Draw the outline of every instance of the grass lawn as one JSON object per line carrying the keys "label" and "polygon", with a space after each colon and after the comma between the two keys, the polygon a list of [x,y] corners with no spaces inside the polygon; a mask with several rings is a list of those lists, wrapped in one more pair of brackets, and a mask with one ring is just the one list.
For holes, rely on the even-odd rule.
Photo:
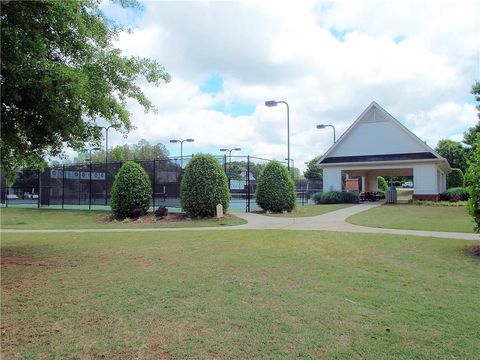
{"label": "grass lawn", "polygon": [[360,213],[347,218],[347,222],[354,224],[374,227],[419,230],[473,233],[473,221],[466,208],[461,206],[433,206],[411,205],[384,205]]}
{"label": "grass lawn", "polygon": [[220,220],[213,219],[187,220],[179,222],[161,223],[118,222],[105,222],[104,219],[109,216],[110,212],[106,211],[70,210],[37,209],[25,208],[13,208],[1,208],[0,213],[1,227],[7,229],[13,228],[24,229],[45,229],[108,228],[147,228],[166,227],[170,228],[224,226],[228,226],[245,224],[246,221],[231,214],[227,214],[224,219]]}
{"label": "grass lawn", "polygon": [[352,204],[332,204],[316,205],[310,204],[312,205],[297,206],[294,211],[290,213],[286,212],[280,214],[268,213],[264,215],[278,217],[307,217],[321,215],[330,212],[338,210],[352,206]]}
{"label": "grass lawn", "polygon": [[478,310],[480,267],[479,258],[466,254],[465,247],[479,242],[386,235],[277,231],[182,231],[184,232],[82,234],[72,233],[2,234],[1,309],[2,359],[73,358],[248,359],[258,358],[349,359],[435,359],[440,358],[477,359],[480,352],[480,314]]}

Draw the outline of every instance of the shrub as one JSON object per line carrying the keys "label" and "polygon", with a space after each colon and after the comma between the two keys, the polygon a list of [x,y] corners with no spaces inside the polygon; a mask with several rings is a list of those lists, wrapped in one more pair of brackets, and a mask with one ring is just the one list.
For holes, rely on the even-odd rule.
{"label": "shrub", "polygon": [[290,212],[295,208],[296,198],[296,194],[294,182],[287,169],[280,162],[273,160],[268,163],[261,169],[257,179],[256,198],[256,202],[264,211],[279,212],[287,211]]}
{"label": "shrub", "polygon": [[455,202],[460,201],[464,201],[468,200],[468,194],[465,188],[460,187],[456,187],[454,188],[450,188],[441,194],[440,199],[446,201]]}
{"label": "shrub", "polygon": [[330,191],[327,192],[323,192],[315,193],[312,198],[316,204],[329,204],[350,203],[359,203],[359,197],[357,193],[352,192]]}
{"label": "shrub", "polygon": [[381,176],[377,177],[378,190],[385,192],[387,189],[388,185],[386,180]]}
{"label": "shrub", "polygon": [[157,208],[155,212],[155,217],[160,218],[164,217],[168,215],[168,208],[162,206],[158,208]]}
{"label": "shrub", "polygon": [[133,219],[137,219],[146,214],[143,208],[135,208],[130,214],[129,218]]}
{"label": "shrub", "polygon": [[469,212],[474,219],[475,224],[475,231],[480,233],[480,134],[477,135],[475,142],[475,146],[471,156],[469,160],[469,166],[467,170],[467,175],[465,179],[469,196],[469,200],[468,205]]}
{"label": "shrub", "polygon": [[205,154],[200,154],[193,157],[186,167],[181,181],[180,192],[180,197],[182,209],[191,217],[212,217],[216,215],[216,205],[221,203],[226,213],[229,205],[230,196],[227,177],[221,165],[213,156]]}
{"label": "shrub", "polygon": [[151,191],[151,183],[149,177],[143,168],[138,164],[131,161],[126,161],[116,175],[113,184],[111,194],[111,207],[114,218],[119,219],[124,219],[131,216],[133,211],[138,208],[142,208],[144,213],[147,211],[150,205]]}
{"label": "shrub", "polygon": [[463,173],[461,169],[454,168],[448,173],[447,174],[446,179],[446,183],[447,189],[454,188],[463,187],[464,185],[464,177]]}

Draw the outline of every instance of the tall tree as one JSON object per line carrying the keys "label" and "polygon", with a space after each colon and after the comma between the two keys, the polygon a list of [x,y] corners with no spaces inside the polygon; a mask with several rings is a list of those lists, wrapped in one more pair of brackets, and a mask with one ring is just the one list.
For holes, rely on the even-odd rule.
{"label": "tall tree", "polygon": [[[471,127],[464,133],[464,137],[463,142],[464,143],[474,149],[476,145],[476,137],[480,132],[480,121],[478,121],[476,125],[472,127]],[[476,81],[476,82],[472,87],[471,93],[475,96],[475,100],[479,103],[476,107],[479,112],[477,115],[480,119],[480,81]]]}
{"label": "tall tree", "polygon": [[[0,166],[8,172],[13,172],[15,168],[30,164],[41,164],[46,155],[55,156],[60,155],[65,144],[79,151],[86,142],[98,145],[101,138],[101,130],[96,127],[96,118],[103,118],[107,123],[116,124],[119,130],[126,134],[132,127],[126,104],[127,98],[135,99],[147,111],[155,109],[135,81],[141,75],[149,82],[158,85],[163,81],[167,82],[171,79],[162,66],[153,60],[143,58],[122,56],[121,51],[113,46],[113,41],[123,29],[113,25],[99,10],[100,0],[57,1],[53,0],[33,1],[5,1],[1,4],[1,128],[0,150],[2,154]],[[134,1],[118,0],[121,5],[131,6]]]}
{"label": "tall tree", "polygon": [[310,181],[319,181],[323,179],[323,173],[322,169],[318,166],[318,161],[320,160],[321,156],[316,156],[316,157],[308,162],[307,167],[307,168],[304,173],[305,178]]}
{"label": "tall tree", "polygon": [[[118,145],[110,149],[109,150],[109,161],[139,160],[165,159],[169,157],[169,153],[165,146],[161,143],[157,143],[156,145],[151,145],[146,139],[140,139],[137,144],[132,144]],[[98,151],[92,152],[92,162],[105,162],[105,150],[100,150]],[[90,157],[89,152],[82,152],[72,161],[75,163],[82,163]]]}
{"label": "tall tree", "polygon": [[443,139],[439,141],[435,150],[443,157],[447,159],[449,163],[452,168],[458,168],[465,172],[467,167],[468,149],[459,142],[448,139]]}

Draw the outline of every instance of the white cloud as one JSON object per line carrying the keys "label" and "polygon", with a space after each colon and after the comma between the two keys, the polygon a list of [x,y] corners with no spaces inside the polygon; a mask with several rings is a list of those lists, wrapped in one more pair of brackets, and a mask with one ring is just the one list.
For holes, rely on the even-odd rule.
{"label": "white cloud", "polygon": [[[137,129],[125,140],[113,134],[111,143],[134,142],[143,137],[152,142],[166,142],[173,137],[185,136],[196,138],[189,148],[199,151],[227,146],[241,146],[244,154],[254,154],[282,159],[286,157],[286,116],[284,107],[267,108],[262,104],[268,99],[287,100],[290,105],[291,131],[291,155],[298,165],[325,151],[333,141],[330,130],[315,130],[317,123],[331,123],[337,127],[337,137],[348,127],[373,99],[433,147],[439,139],[460,134],[476,122],[474,105],[468,104],[470,87],[479,76],[478,1],[342,1],[262,2],[145,2],[145,11],[137,22],[138,28],[131,34],[122,34],[117,43],[125,54],[155,58],[173,75],[173,81],[158,88],[148,85],[143,89],[159,110],[158,115],[145,113],[135,102],[128,103]],[[252,116],[232,117],[209,109],[217,100],[257,105]],[[224,92],[216,95],[200,93],[200,84],[212,73],[219,73],[224,79]],[[116,8],[106,6],[105,10],[125,22],[125,16]],[[333,28],[346,32],[341,40],[330,32]],[[404,37],[402,41],[393,41],[398,36]]]}

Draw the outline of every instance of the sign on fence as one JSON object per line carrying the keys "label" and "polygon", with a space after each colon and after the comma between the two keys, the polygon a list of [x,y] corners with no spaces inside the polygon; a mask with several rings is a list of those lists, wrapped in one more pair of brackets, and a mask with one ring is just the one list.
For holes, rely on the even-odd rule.
{"label": "sign on fence", "polygon": [[[73,179],[78,180],[76,179],[85,180],[90,180],[90,172],[86,171],[65,171],[65,179]],[[104,181],[105,179],[105,173],[103,172],[91,172],[91,179],[97,181]],[[63,170],[51,169],[50,173],[50,177],[56,179],[62,179],[63,177]]]}

